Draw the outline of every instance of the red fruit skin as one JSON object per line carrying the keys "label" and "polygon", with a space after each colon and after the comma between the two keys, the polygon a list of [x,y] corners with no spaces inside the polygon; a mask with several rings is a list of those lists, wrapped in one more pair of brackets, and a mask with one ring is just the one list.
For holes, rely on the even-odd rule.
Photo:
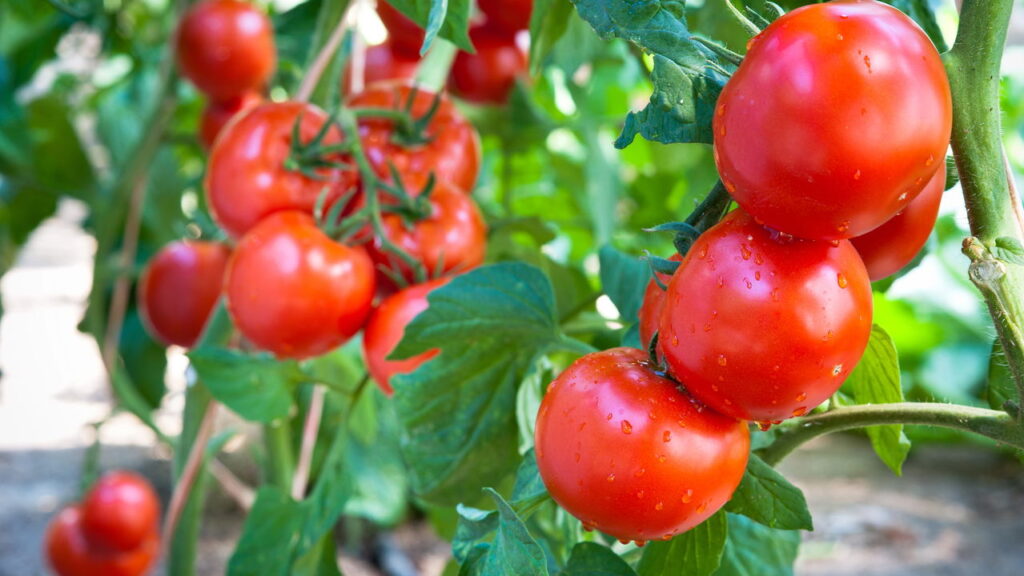
{"label": "red fruit skin", "polygon": [[455,58],[449,79],[448,86],[453,94],[470,102],[487,105],[500,105],[506,102],[517,78],[523,76],[526,72],[528,63],[526,55],[513,38],[493,33],[485,26],[470,29],[470,37],[476,50],[475,54],[460,51]]}
{"label": "red fruit skin", "polygon": [[213,100],[224,100],[237,97],[248,91],[257,91],[263,88],[273,73],[276,63],[276,54],[273,26],[266,14],[249,2],[237,0],[204,0],[189,8],[179,24],[176,37],[177,58],[182,75]]}
{"label": "red fruit skin", "polygon": [[320,230],[311,216],[294,210],[273,214],[258,225],[240,241],[230,262],[225,286],[228,310],[242,335],[256,346],[281,358],[303,359],[323,354],[343,344],[359,331],[370,313],[375,287],[373,263],[362,247],[344,245],[333,241]]}
{"label": "red fruit skin", "polygon": [[477,4],[480,10],[486,17],[486,22],[494,31],[510,36],[515,35],[518,31],[529,29],[534,0],[478,0]]}
{"label": "red fruit skin", "polygon": [[913,260],[925,245],[937,220],[946,178],[946,169],[944,164],[929,181],[922,192],[902,211],[880,227],[862,236],[851,238],[851,242],[857,250],[865,264],[872,281],[877,281],[897,273]]}
{"label": "red fruit skin", "polygon": [[[645,350],[649,346],[651,341],[660,324],[662,312],[664,308],[666,290],[662,289],[653,279],[646,286],[643,302],[638,314],[640,339]],[[658,273],[658,277],[663,285],[667,286],[671,280],[671,275]],[[677,253],[668,259],[675,262],[681,262],[683,257]],[[659,343],[659,351],[661,347]]]}
{"label": "red fruit skin", "polygon": [[[312,215],[318,199],[328,189],[327,210],[340,197],[356,186],[358,175],[354,169],[322,168],[315,169],[318,179],[310,178],[300,172],[286,169],[285,164],[291,154],[293,125],[300,120],[300,138],[303,144],[311,142],[328,119],[328,115],[314,105],[290,101],[268,103],[255,107],[229,124],[212,149],[205,179],[206,196],[212,215],[219,225],[234,238],[240,238],[260,221],[274,213],[286,210],[298,210]],[[324,145],[339,144],[342,140],[341,132],[331,127],[322,141]]]}
{"label": "red fruit skin", "polygon": [[424,41],[425,34],[422,28],[384,0],[377,2],[377,12],[389,34],[388,39],[394,46],[396,51],[408,57],[419,57],[419,53]]}
{"label": "red fruit skin", "polygon": [[140,279],[138,286],[138,301],[142,320],[150,334],[165,345],[174,345],[190,348],[197,342],[220,296],[230,251],[225,245],[217,242],[191,241],[181,241],[169,244],[159,251],[149,262]]}
{"label": "red fruit skin", "polygon": [[[421,60],[418,55],[410,56],[397,48],[390,39],[383,44],[370,46],[366,49],[363,86],[369,86],[384,82],[410,83],[414,80]],[[352,67],[350,62],[344,72],[342,86],[342,94],[349,97],[352,93]]]}
{"label": "red fruit skin", "polygon": [[411,373],[424,363],[436,355],[438,351],[429,351],[405,360],[386,360],[404,336],[405,329],[418,315],[428,308],[427,298],[430,292],[446,284],[451,278],[443,277],[422,284],[411,286],[385,299],[373,312],[364,330],[363,343],[364,355],[368,369],[374,380],[389,397],[394,391],[389,381],[394,375]]}
{"label": "red fruit skin", "polygon": [[159,498],[147,480],[134,473],[120,471],[106,474],[94,485],[81,504],[81,522],[82,530],[90,548],[120,552],[127,552],[138,548],[155,532],[159,531],[160,505]]}
{"label": "red fruit skin", "polygon": [[147,573],[159,551],[159,535],[155,531],[149,534],[139,547],[127,552],[113,552],[91,549],[82,532],[81,513],[78,507],[73,506],[64,509],[52,520],[47,530],[45,548],[48,563],[58,576],[140,576]]}
{"label": "red fruit skin", "polygon": [[741,207],[767,226],[804,239],[832,240],[860,236],[883,224],[913,200],[943,161],[950,140],[952,107],[949,85],[940,56],[926,34],[909,18],[890,6],[874,1],[837,1],[796,8],[775,21],[751,41],[747,55],[721,93],[713,122],[715,159],[725,187]]}
{"label": "red fruit skin", "polygon": [[737,209],[696,241],[669,284],[659,332],[662,350],[670,371],[694,397],[716,411],[740,419],[761,422],[776,422],[803,414],[833,395],[860,360],[867,345],[872,325],[872,291],[865,266],[849,241],[823,242],[795,239],[761,227],[751,216]]}
{"label": "red fruit skin", "polygon": [[239,96],[223,101],[208,101],[201,115],[199,135],[200,141],[204,148],[208,150],[212,148],[217,137],[230,120],[241,113],[255,107],[264,100],[258,92],[247,92]]}
{"label": "red fruit skin", "polygon": [[672,381],[657,374],[642,350],[617,348],[581,357],[554,381],[544,397],[537,418],[535,440],[538,470],[552,498],[589,528],[597,529],[623,541],[665,540],[693,528],[720,509],[732,495],[746,468],[750,443],[747,424],[718,414],[694,401]]}
{"label": "red fruit skin", "polygon": [[[480,170],[481,156],[479,137],[475,129],[458,111],[447,97],[441,95],[439,107],[425,131],[427,142],[407,147],[396,141],[394,123],[388,119],[364,118],[359,121],[359,129],[364,149],[371,164],[381,177],[390,180],[389,162],[398,170],[409,194],[417,194],[425,186],[432,172],[437,181],[447,181],[467,193],[473,190]],[[355,109],[368,108],[403,109],[414,87],[397,83],[384,83],[368,87],[365,91],[349,99],[348,106]],[[414,118],[422,118],[430,109],[437,95],[417,88],[411,111]]]}

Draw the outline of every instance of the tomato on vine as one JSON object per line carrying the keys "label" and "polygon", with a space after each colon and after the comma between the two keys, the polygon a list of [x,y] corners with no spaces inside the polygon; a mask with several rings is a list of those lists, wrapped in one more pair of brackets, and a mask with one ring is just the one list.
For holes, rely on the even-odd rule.
{"label": "tomato on vine", "polygon": [[535,442],[538,470],[552,498],[590,529],[597,529],[624,541],[665,540],[690,529],[714,514],[728,501],[745,472],[750,444],[748,425],[705,408],[680,389],[677,383],[657,373],[643,350],[617,348],[584,356],[575,362],[551,384],[541,404],[536,424]]}
{"label": "tomato on vine", "polygon": [[246,92],[239,96],[222,101],[208,101],[203,110],[200,120],[199,139],[203,146],[208,150],[212,148],[218,136],[228,122],[238,115],[256,106],[262,102],[263,98],[257,92]]}
{"label": "tomato on vine", "polygon": [[388,32],[388,37],[397,51],[409,57],[418,57],[421,48],[424,41],[425,33],[421,27],[392,6],[385,0],[381,0],[377,5],[377,13]]}
{"label": "tomato on vine", "polygon": [[370,312],[375,286],[373,263],[362,247],[345,245],[334,241],[318,228],[311,215],[296,211],[285,211],[269,216],[241,239],[230,261],[225,286],[228,309],[241,334],[256,346],[281,358],[308,358],[325,353],[343,344],[359,331]]}
{"label": "tomato on vine", "polygon": [[[654,334],[658,330],[666,296],[666,291],[653,278],[647,285],[641,307],[638,314],[638,324],[641,344],[645,348],[649,346]],[[666,288],[672,278],[670,274],[657,273],[657,277]],[[677,253],[672,255],[669,260],[676,262],[681,262],[683,257]]]}
{"label": "tomato on vine", "polygon": [[152,258],[143,272],[138,285],[138,303],[141,317],[150,334],[166,345],[192,347],[199,338],[220,295],[230,251],[225,245],[217,242],[191,241],[169,243]]}
{"label": "tomato on vine", "polygon": [[50,565],[59,576],[140,576],[146,573],[154,562],[159,550],[159,538],[156,531],[149,534],[138,547],[125,552],[98,549],[91,546],[83,533],[81,510],[75,506],[63,509],[51,522],[46,533],[45,548],[47,559]]}
{"label": "tomato on vine", "polygon": [[137,548],[159,530],[160,506],[159,499],[149,482],[140,476],[130,472],[119,471],[106,474],[92,487],[82,502],[80,510],[82,531],[88,544],[94,548],[120,552],[126,552]]}
{"label": "tomato on vine", "polygon": [[240,0],[203,0],[188,9],[179,24],[176,37],[177,59],[182,74],[213,100],[224,100],[236,97],[246,92],[261,90],[273,74],[276,63],[276,52],[273,26],[268,17],[253,4]]}
{"label": "tomato on vine", "polygon": [[[390,39],[384,43],[367,47],[363,72],[364,78],[364,84],[368,86],[384,82],[396,82],[405,83],[413,81],[417,73],[421,59],[416,55],[411,56],[396,47],[394,40]],[[349,96],[352,92],[351,87],[352,66],[350,61],[345,68],[342,85],[342,93]]]}
{"label": "tomato on vine", "polygon": [[872,290],[865,266],[850,241],[824,242],[797,239],[765,228],[739,209],[705,233],[695,242],[669,284],[658,337],[669,370],[694,397],[721,413],[745,420],[773,422],[801,415],[828,399],[841,385],[863,355],[870,335],[872,318]]}
{"label": "tomato on vine", "polygon": [[477,4],[481,12],[485,15],[487,24],[494,32],[509,36],[514,35],[518,32],[529,28],[533,5],[533,0],[478,0]]}
{"label": "tomato on vine", "polygon": [[514,37],[506,36],[491,30],[487,25],[472,28],[469,34],[477,53],[459,52],[453,63],[448,85],[453,94],[466,100],[479,104],[502,104],[506,101],[518,78],[524,75],[527,69],[527,58],[525,53],[517,44]]}
{"label": "tomato on vine", "polygon": [[804,6],[781,16],[751,41],[748,53],[720,95],[713,123],[715,159],[724,184],[739,205],[764,224],[798,237],[830,240],[859,236],[883,224],[915,198],[943,162],[951,135],[951,100],[949,84],[940,56],[926,34],[911,19],[891,6],[872,0],[860,2],[840,1]]}

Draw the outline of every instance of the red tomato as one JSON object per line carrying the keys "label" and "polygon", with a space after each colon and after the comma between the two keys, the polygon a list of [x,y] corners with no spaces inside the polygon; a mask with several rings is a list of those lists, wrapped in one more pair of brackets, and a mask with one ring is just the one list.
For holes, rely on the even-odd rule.
{"label": "red tomato", "polygon": [[[207,200],[215,220],[233,237],[239,238],[264,218],[278,211],[294,209],[312,213],[318,199],[327,188],[332,196],[327,205],[357,184],[358,176],[352,169],[318,168],[316,180],[284,166],[292,151],[292,132],[295,122],[300,119],[300,135],[303,145],[311,142],[329,118],[323,111],[313,105],[296,102],[262,104],[235,120],[218,139],[211,153],[205,181]],[[338,144],[343,140],[340,132],[332,126],[323,140],[324,145]]]}
{"label": "red tomato", "polygon": [[[390,175],[389,164],[393,164],[402,177],[409,192],[415,194],[426,184],[429,174],[434,173],[438,181],[448,181],[467,193],[473,189],[479,172],[481,158],[479,138],[473,126],[457,111],[448,98],[442,95],[439,106],[425,131],[426,142],[408,147],[401,142],[393,121],[382,119],[362,119],[359,126],[363,147],[374,169],[385,179]],[[380,108],[402,110],[412,95],[413,87],[394,83],[374,85],[349,100],[350,108]],[[416,89],[411,110],[413,118],[422,118],[430,109],[437,95],[421,89]]]}
{"label": "red tomato", "polygon": [[363,248],[344,245],[333,241],[318,228],[310,215],[295,211],[273,214],[258,225],[240,241],[230,262],[225,287],[228,309],[241,334],[258,347],[282,358],[306,358],[320,355],[341,345],[359,331],[370,312],[375,287],[373,263]]}
{"label": "red tomato", "polygon": [[213,100],[223,100],[239,96],[246,92],[261,89],[271,77],[276,63],[276,52],[273,27],[268,17],[254,5],[241,0],[204,0],[191,7],[184,15],[179,25],[176,40],[178,64],[183,75]]}
{"label": "red tomato", "polygon": [[[395,47],[394,43],[389,40],[383,44],[367,47],[366,52],[364,74],[364,86],[372,85],[377,83],[394,81],[399,82],[410,82],[415,78],[420,62],[419,56],[410,56],[402,52]],[[352,93],[350,89],[351,83],[352,67],[350,62],[344,71],[342,87],[343,94],[348,95]]]}
{"label": "red tomato", "polygon": [[583,522],[584,527],[599,530],[624,541],[666,539],[691,529],[712,515],[728,501],[744,474],[749,452],[749,432],[746,424],[711,411],[691,399],[675,382],[656,373],[642,350],[618,348],[581,357],[551,384],[540,406],[535,437],[538,468],[545,485],[556,502]]}
{"label": "red tomato", "polygon": [[951,96],[943,64],[931,41],[909,18],[890,6],[874,1],[837,1],[798,8],[779,18],[751,41],[749,52],[720,95],[714,120],[715,157],[724,185],[742,207],[764,224],[795,236],[813,239],[841,239],[861,235],[883,224],[915,198],[944,159],[951,132]]}
{"label": "red tomato", "polygon": [[453,94],[471,102],[479,104],[502,104],[506,102],[517,78],[525,74],[527,67],[527,58],[525,53],[516,43],[514,38],[492,33],[486,25],[481,27],[475,27],[470,30],[470,37],[476,49],[476,53],[459,52],[454,61],[448,83],[449,88]]}
{"label": "red tomato", "polygon": [[397,51],[409,57],[418,57],[423,43],[425,34],[423,29],[417,24],[393,7],[387,1],[382,0],[377,3],[377,12],[388,32],[389,38]]}
{"label": "red tomato", "polygon": [[862,236],[852,238],[851,242],[857,250],[865,264],[872,281],[881,280],[898,272],[913,260],[925,245],[936,222],[943,193],[945,187],[946,171],[944,163],[927,184],[921,194],[910,203],[906,208],[880,227]]}
{"label": "red tomato", "polygon": [[159,537],[155,531],[150,533],[140,546],[127,552],[112,552],[92,549],[83,535],[80,510],[76,507],[70,507],[61,511],[51,522],[46,535],[46,552],[50,566],[60,576],[139,576],[145,574],[155,559],[159,550]]}
{"label": "red tomato", "polygon": [[[646,350],[658,328],[664,305],[666,292],[652,279],[647,286],[642,305],[638,313],[640,340]],[[670,275],[658,273],[658,277],[666,287],[672,279]],[[673,255],[668,259],[677,262],[682,262],[682,256],[677,253]],[[661,347],[659,343],[659,351]]]}
{"label": "red tomato", "polygon": [[149,332],[158,340],[166,345],[192,347],[199,338],[220,295],[230,251],[225,245],[215,242],[182,241],[169,244],[159,251],[149,262],[140,279],[138,286],[138,304],[142,319]]}
{"label": "red tomato", "polygon": [[395,375],[413,372],[421,365],[436,355],[438,351],[430,351],[405,360],[386,360],[399,343],[404,335],[406,326],[428,307],[427,297],[430,292],[446,284],[451,278],[439,278],[434,280],[407,288],[385,299],[373,312],[365,328],[363,339],[363,348],[367,367],[374,380],[388,396],[394,393],[389,379]]}
{"label": "red tomato", "polygon": [[199,135],[200,141],[206,149],[212,148],[216,138],[227,123],[237,115],[244,111],[254,107],[262,102],[262,97],[257,92],[247,92],[239,96],[223,101],[208,101],[201,115]]}
{"label": "red tomato", "polygon": [[832,395],[858,363],[867,345],[872,323],[872,293],[866,269],[850,241],[824,242],[795,239],[764,228],[739,209],[701,236],[694,244],[669,285],[660,327],[660,344],[671,373],[680,380],[694,397],[723,414],[746,420],[773,422],[804,414]]}
{"label": "red tomato", "polygon": [[88,493],[81,505],[81,521],[82,531],[90,547],[117,552],[126,552],[137,548],[159,530],[160,505],[159,498],[147,480],[131,472],[114,472],[104,475]]}
{"label": "red tomato", "polygon": [[[423,265],[429,275],[467,271],[483,263],[486,251],[487,228],[479,209],[471,198],[448,183],[438,182],[429,197],[430,215],[409,226],[399,214],[388,213],[383,216],[383,225],[385,237]],[[375,238],[369,253],[378,267],[399,271],[408,282],[415,281],[413,272],[397,255],[384,251],[380,238]]]}
{"label": "red tomato", "polygon": [[531,15],[533,7],[533,0],[478,0],[478,6],[481,12],[486,16],[488,25],[496,32],[500,32],[506,35],[514,35],[519,31],[529,29]]}

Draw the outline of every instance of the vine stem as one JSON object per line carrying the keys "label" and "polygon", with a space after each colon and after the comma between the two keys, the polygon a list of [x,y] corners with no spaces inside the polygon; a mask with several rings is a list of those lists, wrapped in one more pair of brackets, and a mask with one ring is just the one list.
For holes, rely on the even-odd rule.
{"label": "vine stem", "polygon": [[844,407],[803,418],[788,425],[781,426],[773,443],[757,452],[765,462],[774,466],[799,446],[812,439],[828,433],[886,424],[912,424],[942,427],[975,433],[1009,446],[1024,450],[1024,430],[1005,412],[951,404],[913,403],[894,403]]}
{"label": "vine stem", "polygon": [[325,388],[322,384],[314,384],[312,394],[304,423],[302,440],[298,462],[293,477],[291,489],[292,498],[298,501],[303,500],[307,488],[313,453],[321,422],[324,404]]}
{"label": "vine stem", "polygon": [[338,50],[346,32],[351,23],[353,7],[343,12],[327,41],[319,51],[306,73],[293,99],[300,102],[309,101],[319,82],[324,72]]}
{"label": "vine stem", "polygon": [[211,400],[207,405],[181,474],[174,488],[163,527],[164,543],[163,549],[165,554],[170,552],[179,519],[197,477],[205,455],[206,448],[214,429],[215,420],[218,412],[219,404],[216,400]]}
{"label": "vine stem", "polygon": [[215,458],[211,458],[209,465],[210,474],[214,477],[225,492],[242,510],[246,511],[250,510],[255,500],[255,492],[251,487],[241,480],[225,465]]}

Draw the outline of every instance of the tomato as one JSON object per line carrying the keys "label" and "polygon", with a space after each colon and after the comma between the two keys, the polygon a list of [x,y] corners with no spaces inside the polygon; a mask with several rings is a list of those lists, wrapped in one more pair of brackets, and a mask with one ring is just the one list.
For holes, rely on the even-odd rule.
{"label": "tomato", "polygon": [[[664,305],[666,292],[652,279],[647,285],[641,307],[638,315],[640,339],[641,343],[646,349],[658,328]],[[663,285],[667,286],[671,279],[671,275],[658,273],[658,277]],[[671,256],[669,260],[677,262],[681,262],[683,258],[678,253]],[[661,347],[659,342],[659,351]]]}
{"label": "tomato", "polygon": [[383,0],[377,2],[377,12],[388,32],[388,37],[394,44],[396,51],[409,57],[418,56],[423,43],[425,35],[424,31],[420,26]]}
{"label": "tomato", "polygon": [[527,58],[525,53],[516,43],[514,38],[492,33],[486,25],[481,27],[475,27],[470,30],[470,37],[476,49],[476,53],[459,52],[453,63],[448,85],[453,94],[471,102],[482,104],[502,104],[507,100],[517,78],[525,74],[527,67]]}
{"label": "tomato", "polygon": [[200,126],[199,135],[200,141],[206,149],[212,148],[217,137],[227,123],[237,115],[244,111],[254,107],[262,102],[262,97],[257,92],[247,92],[224,101],[209,101],[204,108],[200,120]]}
{"label": "tomato", "polygon": [[[364,79],[364,85],[372,85],[377,83],[393,81],[402,82],[411,82],[415,77],[419,67],[420,59],[418,55],[410,56],[398,50],[393,42],[390,40],[382,44],[367,47],[365,55]],[[351,62],[344,71],[342,87],[342,93],[348,95],[352,92],[350,88],[352,71]]]}
{"label": "tomato", "polygon": [[863,260],[872,281],[881,280],[898,272],[913,260],[925,245],[936,222],[943,193],[945,187],[946,171],[944,163],[917,197],[903,210],[883,225],[862,236],[852,238],[851,241]]}
{"label": "tomato", "polygon": [[149,332],[158,340],[166,345],[192,347],[199,338],[220,295],[230,251],[225,245],[215,242],[182,241],[169,244],[160,250],[149,262],[140,279],[138,286],[138,304],[142,319]]}
{"label": "tomato", "polygon": [[749,215],[737,209],[696,241],[669,284],[660,326],[660,344],[670,371],[694,397],[723,414],[746,420],[773,422],[804,414],[832,395],[858,363],[867,345],[872,323],[872,292],[865,267],[850,241],[822,242],[796,239],[764,228]]}
{"label": "tomato", "polygon": [[59,576],[139,576],[145,574],[154,561],[159,551],[159,538],[156,532],[151,532],[137,548],[126,552],[113,552],[91,548],[83,534],[82,515],[78,507],[69,507],[61,511],[51,522],[46,535],[46,554],[50,565]]}
{"label": "tomato", "polygon": [[320,355],[341,345],[359,331],[370,312],[375,287],[373,263],[362,247],[345,245],[333,241],[318,228],[310,215],[295,211],[275,213],[259,224],[240,241],[230,262],[225,287],[228,309],[241,334],[258,347],[282,358],[306,358]]}
{"label": "tomato", "polygon": [[[438,181],[429,197],[430,214],[424,219],[408,225],[400,215],[393,213],[384,214],[382,223],[385,237],[423,265],[427,274],[447,274],[453,272],[462,272],[476,267],[483,263],[486,251],[487,228],[479,209],[471,198],[448,183]],[[400,272],[407,281],[411,282],[415,280],[412,270],[397,256],[383,249],[381,238],[374,238],[370,253],[377,267]]]}
{"label": "tomato", "polygon": [[951,100],[948,81],[939,55],[927,36],[909,18],[890,6],[874,1],[837,1],[798,8],[777,19],[752,41],[748,53],[721,93],[713,121],[715,159],[724,184],[741,207],[768,226],[798,237],[829,240],[859,236],[883,224],[913,200],[943,162],[951,134]]}
{"label": "tomato", "polygon": [[669,538],[690,529],[707,519],[728,501],[744,474],[750,445],[749,430],[744,423],[711,411],[691,399],[675,382],[656,373],[642,350],[617,348],[581,357],[551,384],[541,404],[536,424],[535,440],[538,469],[545,485],[556,502],[583,522],[584,528],[600,530],[623,541],[644,541]]}
{"label": "tomato", "polygon": [[[264,218],[278,211],[294,209],[312,213],[318,199],[327,188],[330,196],[327,205],[357,184],[358,176],[354,169],[316,168],[317,178],[310,178],[298,171],[286,169],[285,164],[292,152],[292,131],[296,120],[300,120],[300,137],[303,145],[310,143],[329,119],[325,112],[312,105],[296,102],[280,102],[261,105],[236,119],[218,139],[211,153],[205,181],[207,200],[215,220],[233,237],[239,238]],[[331,126],[322,142],[325,146],[342,142],[341,132]]]}
{"label": "tomato", "polygon": [[388,396],[394,393],[389,381],[393,375],[411,373],[428,360],[437,355],[438,351],[429,351],[406,360],[386,360],[399,343],[404,335],[406,326],[428,307],[427,297],[430,292],[446,284],[451,278],[444,277],[407,288],[387,298],[374,310],[364,330],[363,347],[367,367],[374,380]]}
{"label": "tomato", "polygon": [[90,547],[118,552],[126,552],[137,548],[159,530],[160,502],[154,490],[147,480],[131,472],[113,472],[105,475],[96,483],[86,496],[81,505],[80,518],[83,533]]}
{"label": "tomato", "polygon": [[519,31],[529,29],[531,15],[533,7],[533,0],[478,0],[478,6],[480,10],[486,17],[487,24],[495,31],[508,35],[513,35]]}
{"label": "tomato", "polygon": [[[467,193],[473,189],[480,169],[481,155],[479,138],[473,126],[457,111],[448,98],[442,95],[438,108],[425,130],[426,143],[404,146],[393,121],[377,118],[360,119],[359,128],[363,146],[370,162],[379,175],[386,178],[390,176],[389,164],[393,164],[402,177],[409,192],[414,195],[425,185],[430,174],[435,174],[437,180],[450,182]],[[428,113],[437,95],[417,88],[413,97],[411,86],[392,83],[373,85],[349,100],[350,108],[378,108],[402,110],[412,96],[412,116],[418,119]]]}
{"label": "tomato", "polygon": [[276,52],[273,27],[268,17],[253,4],[239,0],[204,0],[189,8],[179,24],[176,40],[177,58],[182,75],[189,79],[197,88],[215,100],[224,100],[240,96],[246,92],[261,89],[271,77],[276,64]]}

